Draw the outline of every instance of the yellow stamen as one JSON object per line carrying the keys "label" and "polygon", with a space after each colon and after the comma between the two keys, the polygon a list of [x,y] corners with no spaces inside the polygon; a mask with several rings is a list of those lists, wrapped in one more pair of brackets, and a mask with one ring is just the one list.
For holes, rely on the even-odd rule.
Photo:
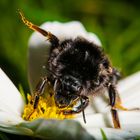
{"label": "yellow stamen", "polygon": [[22,114],[23,119],[31,121],[32,120],[34,120],[38,118],[53,119],[57,119],[61,120],[66,119],[74,118],[74,115],[70,114],[64,115],[62,111],[65,110],[70,110],[73,108],[71,107],[67,107],[62,109],[56,106],[54,99],[54,95],[52,95],[48,94],[46,97],[42,97],[42,95],[40,98],[36,109],[33,108],[33,98],[32,96],[28,94],[27,96],[28,102],[27,106],[26,104],[24,109],[23,116]]}

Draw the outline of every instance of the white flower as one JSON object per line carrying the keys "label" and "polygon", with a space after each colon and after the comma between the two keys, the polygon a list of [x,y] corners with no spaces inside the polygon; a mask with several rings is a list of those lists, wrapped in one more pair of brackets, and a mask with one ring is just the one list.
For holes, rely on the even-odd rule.
{"label": "white flower", "polygon": [[[6,132],[17,134],[23,134],[43,138],[62,139],[62,137],[66,138],[70,138],[77,139],[76,135],[80,139],[92,139],[81,127],[77,122],[64,120],[64,121],[47,120],[41,119],[31,122],[26,121],[21,118],[23,110],[25,104],[21,95],[13,84],[0,68],[0,130]],[[88,123],[84,124],[80,113],[76,119],[76,120],[80,122],[85,129],[96,139],[103,139],[99,128],[103,129],[108,139],[120,139],[133,138],[139,135],[140,129],[140,111],[130,111],[128,112],[124,111],[120,111],[119,114],[122,129],[118,130],[113,128],[112,119],[110,114],[108,105],[105,101],[106,96],[100,96],[95,98],[90,106],[85,110],[87,122]],[[33,33],[30,40],[29,45],[29,75],[30,85],[32,89],[33,89],[40,78],[40,76],[43,76],[44,72],[43,66],[47,56],[46,51],[48,45],[49,48],[49,44],[44,38],[44,37],[37,33]],[[82,36],[88,39],[89,37],[91,42],[92,41],[99,45],[102,45],[96,35],[91,33],[87,33],[81,23],[77,22],[72,22],[64,24],[57,22],[49,23],[42,24],[42,28],[46,29],[56,35],[61,41],[66,38],[70,37],[74,38],[78,35]],[[124,106],[129,108],[138,107],[140,106],[140,100],[139,102],[140,94],[140,72],[139,72],[119,82],[118,87],[122,100]]]}

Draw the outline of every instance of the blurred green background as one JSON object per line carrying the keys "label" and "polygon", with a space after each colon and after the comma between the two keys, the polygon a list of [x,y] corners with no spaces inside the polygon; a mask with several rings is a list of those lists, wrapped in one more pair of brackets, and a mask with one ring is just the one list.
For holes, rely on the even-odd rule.
{"label": "blurred green background", "polygon": [[46,21],[53,21],[55,20],[65,22],[73,20],[80,20],[88,31],[96,33],[99,37],[107,53],[112,61],[113,65],[123,72],[123,76],[126,76],[139,70],[140,70],[140,1],[136,0],[73,0],[11,0],[0,0],[0,62],[0,66],[7,74],[12,80],[17,87],[20,82],[26,92],[29,92],[29,88],[27,80],[27,55],[28,45],[27,47],[29,36],[31,35],[32,31],[27,28],[21,21],[17,12],[17,9],[21,9],[29,20],[39,25]]}
{"label": "blurred green background", "polygon": [[65,22],[73,20],[78,20],[82,22],[87,30],[88,31],[96,33],[99,37],[107,53],[112,61],[113,65],[123,72],[124,77],[139,70],[140,68],[140,11],[140,1],[136,0],[131,1],[131,0],[74,0],[15,0],[11,1],[5,0],[0,0],[0,57],[0,66],[7,74],[17,86],[21,83],[25,91],[28,91],[27,72],[27,55],[28,45],[27,47],[29,36],[31,35],[32,31],[27,28],[21,21],[18,14],[18,9],[22,10],[28,19],[35,23],[39,25],[46,21],[53,21],[55,20]]}

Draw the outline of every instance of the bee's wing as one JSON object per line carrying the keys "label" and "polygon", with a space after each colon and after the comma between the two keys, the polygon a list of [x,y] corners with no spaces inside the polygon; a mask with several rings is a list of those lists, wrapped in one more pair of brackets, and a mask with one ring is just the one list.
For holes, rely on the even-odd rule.
{"label": "bee's wing", "polygon": [[[29,44],[28,61],[28,68],[29,74],[28,72],[30,86],[31,90],[33,90],[40,79],[40,77],[44,76],[46,73],[45,66],[47,62],[48,54],[49,56],[50,45],[49,41],[45,40],[47,39],[39,33],[38,32],[34,32],[31,36],[29,40]],[[50,32],[56,36],[60,41],[61,42],[66,39],[73,39],[77,37],[78,36],[84,37],[85,38],[92,42],[93,42],[99,46],[101,46],[101,43],[97,36],[93,33],[88,33],[80,22],[76,21],[72,21],[72,22],[63,23],[57,22],[47,22],[42,25],[41,24],[41,28],[45,30]]]}

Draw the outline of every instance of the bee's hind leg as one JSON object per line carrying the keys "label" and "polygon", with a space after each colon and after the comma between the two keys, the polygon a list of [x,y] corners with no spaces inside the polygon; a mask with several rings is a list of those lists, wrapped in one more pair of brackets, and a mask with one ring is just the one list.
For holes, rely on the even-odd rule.
{"label": "bee's hind leg", "polygon": [[122,105],[122,102],[118,92],[117,91],[115,87],[116,86],[110,85],[109,88],[109,92],[110,104],[112,108],[121,110],[126,111],[130,110],[128,109]]}
{"label": "bee's hind leg", "polygon": [[118,92],[117,91],[114,85],[110,84],[112,85],[109,85],[108,89],[109,97],[111,108],[111,112],[113,119],[114,127],[117,128],[121,128],[118,115],[117,110],[130,111],[140,111],[140,108],[135,108],[129,109],[123,106],[121,100],[121,99]]}
{"label": "bee's hind leg", "polygon": [[[118,109],[118,110],[122,110],[122,111],[136,111],[136,110],[140,110],[140,108],[127,108],[122,105],[122,102],[119,94],[114,86],[113,87],[110,87],[110,92],[115,92],[113,94],[116,97],[112,97],[115,98],[115,103],[113,103],[113,107],[111,108]],[[111,102],[110,105],[111,105]],[[111,95],[110,95],[111,96]],[[111,98],[111,97],[110,98]]]}
{"label": "bee's hind leg", "polygon": [[111,114],[113,119],[113,123],[115,128],[121,128],[121,127],[118,114],[116,107],[115,107],[117,99],[116,101],[116,90],[114,86],[113,85],[109,85],[108,89],[109,97],[111,108]]}

